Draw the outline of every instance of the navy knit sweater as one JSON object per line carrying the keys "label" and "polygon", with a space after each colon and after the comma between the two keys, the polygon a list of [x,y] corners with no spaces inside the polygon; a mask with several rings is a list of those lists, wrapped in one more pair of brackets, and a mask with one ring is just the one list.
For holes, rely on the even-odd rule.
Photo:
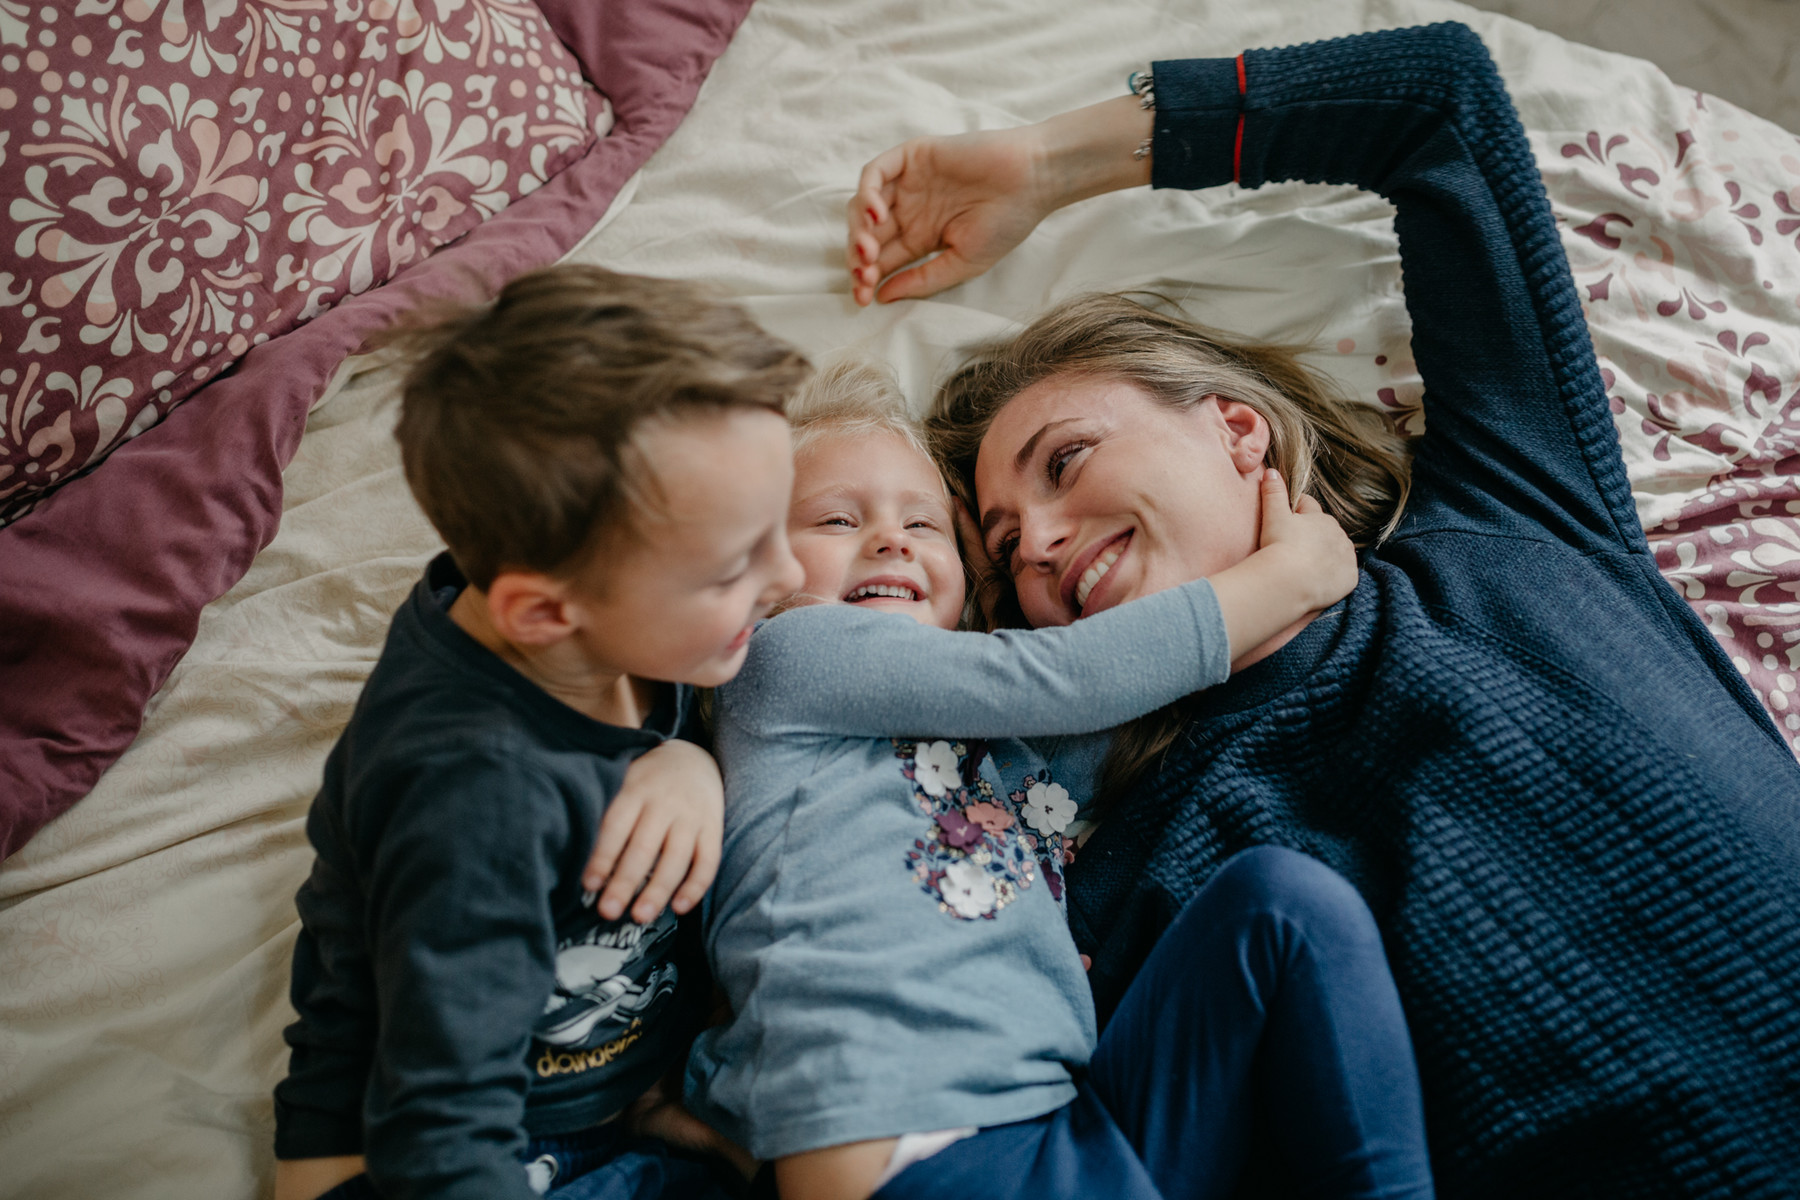
{"label": "navy knit sweater", "polygon": [[1193,188],[1287,180],[1358,184],[1392,200],[1427,414],[1406,515],[1395,537],[1365,558],[1362,581],[1347,602],[1270,658],[1192,700],[1197,714],[1155,778],[1113,812],[1070,871],[1071,915],[1104,1017],[1173,915],[1229,854],[1258,842],[1297,846],[1356,881],[1379,918],[1417,1044],[1439,1187],[1447,1197],[1800,1196],[1800,770],[1718,644],[1659,574],[1635,514],[1597,364],[1539,173],[1502,83],[1477,36],[1461,25],[1437,25],[1213,60],[1155,63],[1154,185]]}

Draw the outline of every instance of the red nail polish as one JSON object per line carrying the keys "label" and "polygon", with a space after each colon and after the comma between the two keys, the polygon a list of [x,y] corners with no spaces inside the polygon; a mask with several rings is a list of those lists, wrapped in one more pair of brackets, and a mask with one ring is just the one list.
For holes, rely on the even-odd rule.
{"label": "red nail polish", "polygon": [[866,210],[869,221],[872,225],[880,224],[880,219],[875,209],[871,207]]}

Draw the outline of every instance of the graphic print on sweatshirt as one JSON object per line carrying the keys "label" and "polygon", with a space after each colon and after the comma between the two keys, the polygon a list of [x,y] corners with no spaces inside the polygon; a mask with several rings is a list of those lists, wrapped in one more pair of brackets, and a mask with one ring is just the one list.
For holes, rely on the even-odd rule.
{"label": "graphic print on sweatshirt", "polygon": [[[556,985],[532,1031],[534,1040],[532,1064],[538,1078],[582,1073],[617,1062],[672,1006],[680,975],[674,958],[678,918],[667,909],[649,925],[639,925],[625,918],[609,922],[595,918],[585,929],[559,940],[556,955]],[[583,896],[583,909],[591,914],[596,893]]]}
{"label": "graphic print on sweatshirt", "polygon": [[989,750],[985,742],[894,741],[892,745],[922,813],[930,820],[925,832],[908,850],[905,864],[924,892],[937,901],[941,911],[960,920],[992,919],[1032,884],[1041,866],[1053,899],[1061,899],[1062,889],[1063,834],[1075,816],[1076,805],[1065,788],[1052,782],[1047,769],[1025,779],[1025,788],[1000,797],[978,771]]}

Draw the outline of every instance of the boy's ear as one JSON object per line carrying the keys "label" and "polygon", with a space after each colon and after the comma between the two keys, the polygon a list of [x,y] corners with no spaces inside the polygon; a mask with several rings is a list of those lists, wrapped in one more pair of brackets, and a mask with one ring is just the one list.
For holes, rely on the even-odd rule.
{"label": "boy's ear", "polygon": [[541,573],[526,571],[503,571],[495,577],[487,592],[487,605],[490,622],[505,641],[524,646],[546,646],[566,637],[575,629],[574,615],[569,609],[566,583]]}

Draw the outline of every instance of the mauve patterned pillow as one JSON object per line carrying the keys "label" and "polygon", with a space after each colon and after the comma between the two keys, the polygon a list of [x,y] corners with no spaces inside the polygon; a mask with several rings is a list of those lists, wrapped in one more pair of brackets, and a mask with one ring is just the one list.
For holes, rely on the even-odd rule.
{"label": "mauve patterned pillow", "polygon": [[2,229],[14,256],[0,277],[0,524],[19,516],[53,486],[90,467],[259,343],[386,279],[529,192],[580,155],[610,127],[611,113],[532,3],[513,0],[110,0],[0,1],[0,194],[8,198]]}

